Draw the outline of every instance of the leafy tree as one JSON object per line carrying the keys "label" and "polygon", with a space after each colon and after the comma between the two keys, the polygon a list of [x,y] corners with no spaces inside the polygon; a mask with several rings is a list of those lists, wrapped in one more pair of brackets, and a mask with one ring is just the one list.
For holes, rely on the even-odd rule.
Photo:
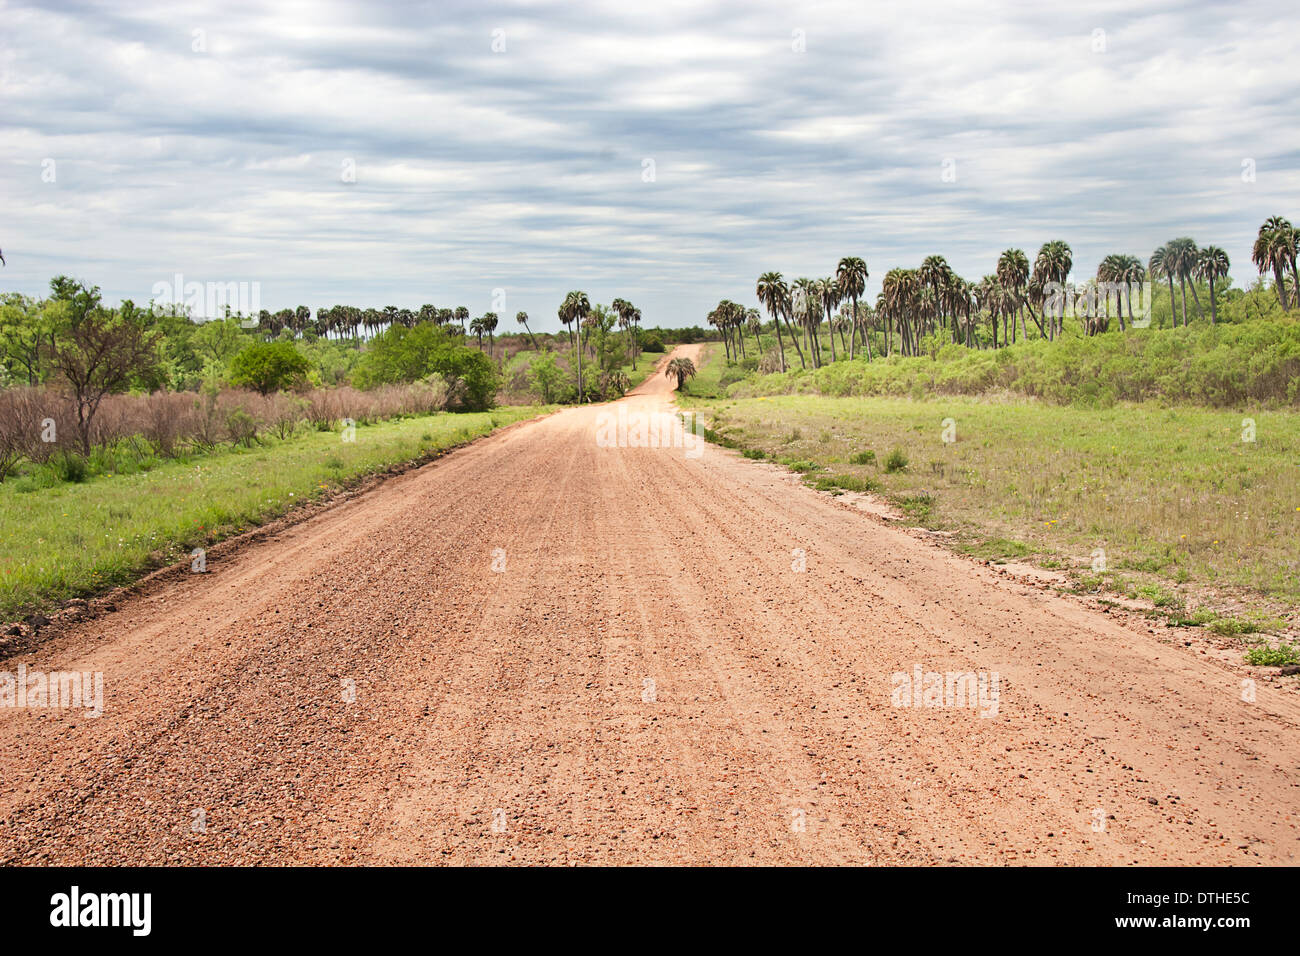
{"label": "leafy tree", "polygon": [[563,381],[564,372],[559,366],[553,353],[548,351],[537,357],[532,363],[528,372],[530,384],[540,392],[544,404],[550,404],[558,386]]}
{"label": "leafy tree", "polygon": [[48,346],[48,363],[55,377],[70,393],[76,410],[78,436],[83,454],[89,457],[91,425],[105,395],[126,391],[142,378],[151,378],[156,374],[157,354],[154,335],[148,328],[148,313],[138,309],[127,299],[118,310],[103,309],[99,289],[60,275],[50,282],[56,306]]}
{"label": "leafy tree", "polygon": [[189,343],[199,359],[226,367],[249,341],[248,335],[235,316],[207,321],[198,326],[190,337]]}
{"label": "leafy tree", "polygon": [[497,374],[492,362],[483,352],[465,345],[439,326],[420,323],[413,328],[393,326],[376,336],[360,359],[353,374],[353,383],[363,389],[389,384],[414,382],[436,371],[447,382],[449,407],[466,410],[486,410],[494,405],[497,386]]}
{"label": "leafy tree", "polygon": [[36,385],[44,380],[48,370],[44,360],[44,348],[48,343],[52,327],[49,314],[48,303],[38,302],[18,293],[6,293],[0,300],[0,360],[9,378],[16,380],[25,378],[28,385]]}
{"label": "leafy tree", "polygon": [[267,343],[255,343],[246,347],[232,359],[230,367],[230,380],[232,385],[252,388],[264,395],[284,390],[299,388],[305,384],[307,374],[311,367],[308,361],[291,342],[278,341]]}

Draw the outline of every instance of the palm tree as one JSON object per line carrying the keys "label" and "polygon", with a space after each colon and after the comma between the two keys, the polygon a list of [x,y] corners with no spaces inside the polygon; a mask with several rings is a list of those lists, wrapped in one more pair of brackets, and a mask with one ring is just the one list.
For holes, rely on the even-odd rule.
{"label": "palm tree", "polygon": [[[1196,266],[1198,251],[1195,243],[1190,237],[1181,237],[1168,242],[1165,247],[1165,267],[1179,277],[1181,296],[1181,310],[1184,328],[1188,324],[1186,306],[1187,280],[1192,274]],[[1196,297],[1194,281],[1192,285],[1193,296]],[[1199,313],[1199,303],[1198,298],[1196,304]]]}
{"label": "palm tree", "polygon": [[921,281],[917,270],[896,268],[889,271],[884,278],[881,295],[883,310],[898,332],[901,352],[906,355],[914,355],[919,353],[919,341],[917,333],[921,308]]}
{"label": "palm tree", "polygon": [[1282,217],[1274,216],[1268,218],[1261,226],[1252,250],[1252,261],[1258,266],[1260,276],[1271,268],[1274,274],[1274,284],[1282,307],[1285,311],[1288,307],[1283,271],[1287,263],[1294,266],[1297,236],[1289,221]]}
{"label": "palm tree", "polygon": [[[721,321],[719,308],[715,307],[706,314],[706,322],[718,329],[721,336]],[[726,357],[727,364],[731,364],[730,341],[724,336],[722,336]]]}
{"label": "palm tree", "polygon": [[632,346],[632,366],[635,371],[640,349],[639,342],[639,327],[642,316],[640,309],[634,306],[631,310],[630,317],[630,326]]}
{"label": "palm tree", "polygon": [[524,327],[529,337],[534,351],[538,350],[538,346],[535,337],[528,326],[528,314],[524,311],[519,311],[516,316],[516,322]]}
{"label": "palm tree", "polygon": [[[1129,257],[1119,254],[1110,254],[1103,258],[1098,266],[1096,278],[1099,284],[1103,283],[1118,290],[1124,283]],[[1116,303],[1121,331],[1125,330],[1123,310],[1123,302],[1117,296]],[[1108,316],[1112,297],[1108,292],[1105,299]]]}
{"label": "palm tree", "polygon": [[696,369],[692,361],[684,356],[671,359],[667,364],[665,371],[666,377],[671,378],[675,377],[677,381],[676,388],[682,390],[687,379],[695,376]]}
{"label": "palm tree", "polygon": [[1215,281],[1224,277],[1228,274],[1230,263],[1226,252],[1217,246],[1211,246],[1201,250],[1196,263],[1196,276],[1208,282],[1211,307],[1211,324],[1217,324],[1217,308],[1215,298]]}
{"label": "palm tree", "polygon": [[780,355],[780,367],[782,372],[787,371],[781,328],[781,315],[789,298],[789,291],[780,272],[769,271],[759,277],[756,287],[757,298],[773,317],[778,339],[778,347]]}
{"label": "palm tree", "polygon": [[761,360],[762,354],[762,346],[760,334],[761,326],[761,315],[758,310],[751,307],[746,309],[744,313],[745,326],[754,336],[758,356]]}
{"label": "palm tree", "polygon": [[618,324],[624,335],[625,352],[633,363],[635,369],[634,344],[629,333],[633,320],[633,314],[635,310],[631,303],[619,296],[612,301],[611,307],[618,316]]}
{"label": "palm tree", "polygon": [[1160,246],[1152,254],[1148,263],[1150,274],[1153,280],[1162,276],[1166,278],[1168,282],[1172,322],[1173,326],[1177,328],[1177,315],[1174,309],[1174,295],[1172,281],[1174,273],[1168,261],[1169,252],[1166,246]]}
{"label": "palm tree", "polygon": [[819,351],[811,328],[814,318],[814,303],[818,303],[816,313],[820,313],[820,296],[816,280],[804,276],[793,281],[791,289],[791,306],[803,330],[805,341],[809,346],[809,355],[815,368],[820,366]]}
{"label": "palm tree", "polygon": [[[851,302],[853,319],[849,343],[849,360],[854,359],[857,327],[858,299],[863,294],[868,276],[867,266],[864,259],[857,257],[844,257],[838,262],[836,274],[841,294],[848,297]],[[872,358],[869,337],[864,335],[869,362]]]}
{"label": "palm tree", "polygon": [[1137,257],[1130,255],[1121,255],[1122,268],[1120,274],[1120,281],[1125,285],[1124,296],[1128,311],[1128,317],[1131,325],[1134,319],[1131,298],[1133,285],[1137,285],[1141,297],[1147,278],[1146,269]]}
{"label": "palm tree", "polygon": [[925,258],[917,271],[922,285],[929,288],[932,294],[929,302],[935,314],[931,319],[930,326],[926,331],[932,331],[938,320],[942,318],[941,313],[941,301],[940,288],[946,281],[950,269],[944,257],[940,255],[932,255]]}
{"label": "palm tree", "polygon": [[1067,243],[1061,240],[1051,240],[1041,246],[1035,261],[1034,272],[1038,274],[1044,295],[1048,284],[1054,283],[1058,288],[1058,295],[1051,298],[1060,301],[1051,318],[1052,339],[1063,330],[1065,286],[1072,267],[1072,251]]}
{"label": "palm tree", "polygon": [[[1015,299],[1018,314],[1024,303],[1024,288],[1030,273],[1030,268],[1027,256],[1021,249],[1012,248],[1004,251],[999,258],[996,270],[996,277],[999,284]],[[1014,315],[1012,318],[1010,343],[1014,343],[1016,336],[1015,330],[1016,320]],[[1020,315],[1021,334],[1027,339],[1028,333],[1023,321],[1023,315]]]}
{"label": "palm tree", "polygon": [[830,277],[816,281],[816,285],[819,295],[820,303],[828,324],[830,333],[831,362],[837,361],[835,349],[835,333],[834,312],[841,300],[842,295],[836,277]]}
{"label": "palm tree", "polygon": [[[997,334],[998,318],[1004,303],[1001,285],[995,276],[986,274],[974,287],[973,292],[978,309],[986,311],[989,315],[992,334],[992,344],[995,350],[998,346]],[[1006,326],[1005,314],[1003,314],[1004,332],[1004,339]]]}
{"label": "palm tree", "polygon": [[488,336],[489,342],[489,355],[494,355],[494,340],[493,336],[499,322],[498,315],[494,312],[488,312],[482,318],[482,325]]}
{"label": "palm tree", "polygon": [[471,320],[469,324],[469,332],[476,336],[480,351],[482,351],[482,340],[485,330],[485,317],[479,317]]}
{"label": "palm tree", "polygon": [[[581,330],[583,321],[590,313],[590,304],[587,294],[578,289],[567,294],[558,311],[560,321],[567,326],[576,324],[578,339],[576,346],[578,386],[578,400],[580,404],[584,401],[583,386]],[[574,343],[574,329],[570,328],[571,343]]]}

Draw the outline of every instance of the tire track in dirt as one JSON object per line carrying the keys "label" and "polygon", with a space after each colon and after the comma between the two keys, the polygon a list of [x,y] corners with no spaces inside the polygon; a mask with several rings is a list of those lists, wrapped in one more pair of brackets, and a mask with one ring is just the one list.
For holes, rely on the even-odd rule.
{"label": "tire track in dirt", "polygon": [[[775,469],[711,446],[695,459],[676,449],[597,447],[595,422],[620,405],[576,408],[494,435],[218,561],[209,575],[167,580],[6,666],[104,671],[107,712],[95,720],[74,711],[0,709],[0,861],[32,863],[1151,863],[1296,862],[1300,772],[1300,708],[1291,697],[1260,686],[1256,703],[1242,702],[1237,675],[1071,600],[1027,587],[845,507]],[[1003,679],[996,717],[981,718],[969,708],[892,707],[891,676],[919,665],[929,671],[997,671]],[[667,379],[653,378],[622,402],[629,411],[669,413]],[[792,570],[793,548],[807,550],[807,571]],[[194,809],[206,810],[206,833],[190,829]],[[507,564],[491,570],[496,547]]]}

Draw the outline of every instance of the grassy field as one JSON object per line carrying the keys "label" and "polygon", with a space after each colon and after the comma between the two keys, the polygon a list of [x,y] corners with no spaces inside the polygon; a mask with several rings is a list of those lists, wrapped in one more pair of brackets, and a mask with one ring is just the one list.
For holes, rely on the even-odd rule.
{"label": "grassy field", "polygon": [[[1300,603],[1300,413],[1262,411],[1254,415],[1254,441],[1243,441],[1243,417],[1240,413],[1139,405],[1086,410],[1031,402],[782,396],[739,400],[683,398],[682,406],[703,410],[722,442],[743,449],[748,457],[772,457],[825,490],[876,491],[888,498],[910,523],[950,532],[956,548],[996,561],[1019,559],[1067,572],[1080,590],[1105,590],[1149,600],[1178,618],[1198,618],[1225,633],[1277,627],[1276,614]],[[1244,606],[1255,611],[1229,620],[1212,609]]]}
{"label": "grassy field", "polygon": [[696,376],[687,380],[683,394],[695,399],[720,399],[723,394],[722,377],[728,369],[725,363],[724,346],[720,343],[704,343]]}
{"label": "grassy field", "polygon": [[251,448],[238,447],[184,461],[170,461],[146,472],[27,490],[11,481],[0,486],[0,620],[11,620],[64,599],[127,583],[149,568],[181,559],[195,547],[207,545],[287,512],[297,504],[328,494],[363,476],[393,464],[420,458],[547,410],[537,406],[513,406],[485,413],[441,414],[356,427],[355,441],[344,442],[340,432],[311,432],[283,441],[271,437]]}

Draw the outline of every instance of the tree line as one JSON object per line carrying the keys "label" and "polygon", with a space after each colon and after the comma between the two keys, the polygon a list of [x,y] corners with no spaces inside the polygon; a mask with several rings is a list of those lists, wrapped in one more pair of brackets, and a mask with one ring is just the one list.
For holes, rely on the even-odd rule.
{"label": "tree line", "polygon": [[[754,290],[777,335],[777,368],[787,371],[786,336],[802,368],[818,368],[840,355],[853,360],[860,349],[873,359],[872,332],[880,338],[883,354],[919,355],[926,340],[948,341],[970,347],[1001,347],[1033,337],[1054,340],[1064,332],[1067,315],[1078,317],[1082,333],[1092,336],[1107,331],[1113,318],[1123,331],[1135,322],[1133,294],[1150,310],[1150,284],[1163,281],[1167,285],[1174,327],[1189,324],[1188,291],[1198,320],[1206,317],[1196,283],[1208,284],[1208,319],[1213,324],[1219,321],[1219,294],[1231,265],[1226,251],[1214,245],[1199,248],[1191,237],[1178,237],[1155,249],[1145,262],[1132,254],[1109,254],[1100,261],[1095,276],[1078,285],[1069,281],[1074,258],[1069,244],[1060,239],[1044,242],[1031,262],[1025,251],[1013,247],[1000,254],[993,272],[972,283],[958,275],[941,255],[927,256],[917,268],[890,268],[873,305],[861,300],[869,273],[863,257],[842,257],[832,277],[786,279],[777,270],[762,273]],[[1261,276],[1269,275],[1283,311],[1300,304],[1300,276],[1297,272],[1300,232],[1286,219],[1275,215],[1260,226],[1251,257]],[[762,317],[758,311],[724,298],[706,317],[724,340],[728,362],[746,359],[748,334],[762,356]]]}

